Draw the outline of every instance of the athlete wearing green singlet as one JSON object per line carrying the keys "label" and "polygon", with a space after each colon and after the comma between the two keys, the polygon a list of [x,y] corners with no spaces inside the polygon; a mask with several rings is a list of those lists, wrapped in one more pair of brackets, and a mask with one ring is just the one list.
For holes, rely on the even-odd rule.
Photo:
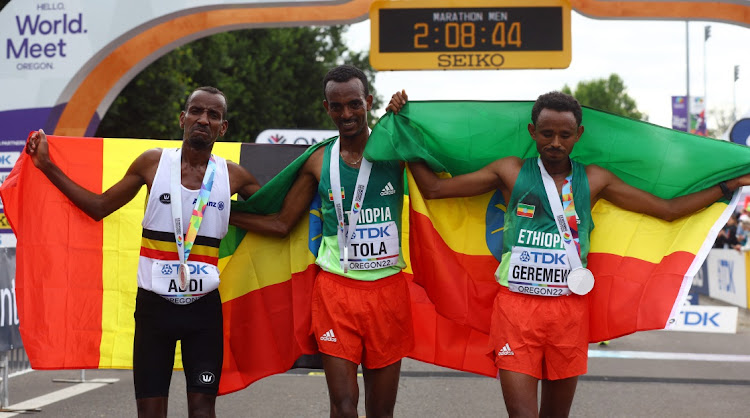
{"label": "athlete wearing green singlet", "polygon": [[[323,106],[340,133],[337,139],[312,151],[302,166],[278,213],[266,215],[233,212],[229,223],[247,230],[281,236],[288,235],[297,222],[309,213],[310,204],[317,192],[322,202],[323,236],[316,263],[323,268],[316,276],[311,299],[311,330],[320,351],[329,392],[330,416],[358,416],[359,386],[357,376],[360,363],[365,387],[365,415],[370,416],[393,416],[399,384],[401,361],[413,348],[414,336],[408,278],[400,271],[405,267],[399,237],[403,199],[404,164],[400,161],[371,163],[362,157],[369,137],[368,112],[372,109],[373,97],[370,93],[366,74],[351,65],[342,65],[330,70],[323,80]],[[354,237],[347,233],[350,219],[355,226]],[[355,189],[364,191],[364,199],[353,196]]]}
{"label": "athlete wearing green singlet", "polygon": [[[318,192],[322,201],[323,238],[316,262],[320,267],[329,272],[356,280],[373,281],[396,274],[406,266],[401,253],[400,235],[403,203],[403,169],[398,161],[374,162],[365,194],[365,200],[357,226],[357,234],[350,246],[348,269],[346,273],[342,270],[339,254],[341,254],[337,238],[337,219],[334,210],[329,168],[333,142],[325,148]],[[359,170],[340,161],[341,186],[344,190],[343,207],[348,213],[352,203],[352,196]]]}
{"label": "athlete wearing green singlet", "polygon": [[[570,269],[562,242],[552,212],[542,180],[536,157],[524,161],[513,189],[505,218],[502,259],[495,276],[499,283],[507,287],[510,281],[514,291],[522,290],[521,293],[558,296],[571,294],[566,285],[567,273]],[[570,177],[578,223],[578,233],[581,263],[585,268],[590,244],[590,234],[594,226],[591,216],[590,197],[588,179],[583,165],[572,160],[572,173]],[[515,247],[516,258],[511,257]]]}
{"label": "athlete wearing green singlet", "polygon": [[[574,269],[577,286],[572,285],[579,294],[566,294],[569,266],[564,264],[576,262],[577,256],[571,261],[564,254],[577,252],[568,243],[575,238],[575,226],[578,230],[581,263],[585,267],[589,246],[589,237],[592,229],[591,208],[601,198],[623,209],[671,221],[704,208],[722,196],[731,199],[731,191],[750,182],[750,175],[729,179],[707,189],[670,199],[663,199],[629,185],[607,169],[594,165],[583,165],[569,159],[574,147],[584,133],[582,107],[572,96],[561,92],[551,92],[539,96],[531,110],[531,121],[527,128],[539,154],[539,160],[522,160],[515,155],[499,158],[476,171],[447,178],[439,178],[423,163],[410,163],[410,168],[422,195],[428,199],[475,196],[498,190],[509,205],[505,218],[502,263],[497,273],[500,283],[510,287],[500,286],[493,307],[489,341],[509,416],[567,416],[570,411],[579,375],[586,373],[589,319],[587,290],[592,284],[592,274],[580,268]],[[398,114],[409,98],[402,90],[392,96],[388,107]],[[548,199],[562,199],[562,213],[553,218]],[[563,239],[568,247],[563,253],[560,243]],[[560,231],[556,229],[555,218],[560,219]],[[541,399],[537,396],[541,380]],[[572,172],[572,183],[566,181]],[[572,184],[572,193],[565,188]],[[546,175],[540,175],[542,166]]]}

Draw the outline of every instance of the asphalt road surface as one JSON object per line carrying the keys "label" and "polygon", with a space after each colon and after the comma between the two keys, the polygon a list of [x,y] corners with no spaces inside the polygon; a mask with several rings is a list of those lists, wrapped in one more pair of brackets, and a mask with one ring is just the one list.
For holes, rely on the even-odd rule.
{"label": "asphalt road surface", "polygon": [[[578,417],[750,417],[750,313],[741,308],[737,334],[714,334],[668,331],[642,332],[615,340],[608,346],[590,345],[589,372],[580,378],[571,416]],[[62,371],[34,371],[10,378],[8,409],[39,409],[25,416],[50,417],[136,417],[131,371],[127,370],[87,370],[82,384],[80,370]],[[411,417],[506,417],[499,383],[494,379],[459,372],[404,359],[395,416]],[[222,417],[328,417],[328,396],[324,377],[319,370],[294,370],[287,373],[268,377],[239,392],[220,397],[217,402],[217,416]],[[187,417],[184,380],[182,372],[174,372],[170,395],[169,417]],[[359,411],[364,417],[364,395],[360,394]],[[0,418],[18,415],[18,412],[0,412]],[[74,382],[60,382],[56,379],[68,379]]]}

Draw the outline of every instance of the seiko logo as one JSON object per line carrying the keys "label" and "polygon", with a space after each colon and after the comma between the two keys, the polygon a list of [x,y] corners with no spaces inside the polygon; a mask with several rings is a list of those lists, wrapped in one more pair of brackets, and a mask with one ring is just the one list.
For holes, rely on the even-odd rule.
{"label": "seiko logo", "polygon": [[163,204],[170,204],[171,201],[169,193],[163,193],[163,194],[159,196],[159,201]]}
{"label": "seiko logo", "polygon": [[214,383],[215,379],[215,377],[213,373],[209,372],[204,372],[200,374],[199,379],[200,383],[205,384],[210,384]]}

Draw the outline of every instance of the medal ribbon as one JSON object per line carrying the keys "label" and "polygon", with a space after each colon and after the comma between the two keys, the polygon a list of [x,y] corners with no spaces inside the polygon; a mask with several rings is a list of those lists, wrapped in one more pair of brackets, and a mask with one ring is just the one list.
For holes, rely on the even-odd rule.
{"label": "medal ribbon", "polygon": [[[571,271],[582,267],[579,252],[579,246],[573,238],[568,223],[565,216],[560,198],[558,196],[556,187],[554,181],[548,173],[542,162],[541,158],[538,158],[538,164],[545,189],[552,210],[555,223],[562,238],[563,244],[567,254],[571,268]],[[570,203],[572,206],[572,190]]]}
{"label": "medal ribbon", "polygon": [[340,265],[345,274],[348,270],[348,243],[356,236],[356,225],[359,219],[367,187],[372,166],[371,162],[364,158],[362,160],[352,197],[352,203],[349,218],[348,232],[346,228],[344,216],[342,193],[338,193],[341,189],[339,153],[340,151],[340,139],[337,139],[334,143],[331,151],[329,167],[331,188],[335,211],[338,223],[337,239],[338,237]]}
{"label": "medal ribbon", "polygon": [[561,195],[562,199],[563,212],[564,214],[578,253],[580,256],[580,246],[578,228],[578,219],[573,198],[572,185],[572,173],[570,176],[566,177],[565,182],[562,187]]}
{"label": "medal ribbon", "polygon": [[[208,203],[214,180],[216,169],[216,165],[215,156],[211,155],[207,166],[198,196],[194,205],[188,227],[188,230],[183,239],[182,230],[182,204],[181,181],[181,149],[177,149],[177,154],[173,159],[171,169],[170,196],[170,203],[173,217],[175,238],[178,250],[178,254],[181,264],[185,265],[189,257],[193,245],[202,222],[204,213]],[[180,283],[180,287],[184,291],[188,283]]]}

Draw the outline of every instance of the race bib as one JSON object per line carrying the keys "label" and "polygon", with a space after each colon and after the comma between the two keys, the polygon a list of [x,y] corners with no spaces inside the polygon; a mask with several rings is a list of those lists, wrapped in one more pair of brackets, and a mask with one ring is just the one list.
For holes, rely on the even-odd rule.
{"label": "race bib", "polygon": [[191,303],[208,293],[218,288],[220,280],[218,268],[214,265],[201,262],[188,261],[189,275],[189,280],[185,291],[180,291],[178,270],[180,265],[179,261],[154,261],[152,267],[152,283],[151,290],[175,304],[184,305]]}
{"label": "race bib", "polygon": [[[356,225],[356,234],[350,241],[348,247],[348,270],[373,270],[396,265],[400,256],[399,235],[397,224],[393,221],[388,222],[362,225]],[[343,261],[343,257],[339,260]]]}
{"label": "race bib", "polygon": [[510,291],[526,294],[544,296],[562,296],[572,294],[567,284],[570,267],[565,250],[561,250],[516,246],[512,248],[508,277],[508,283]]}

